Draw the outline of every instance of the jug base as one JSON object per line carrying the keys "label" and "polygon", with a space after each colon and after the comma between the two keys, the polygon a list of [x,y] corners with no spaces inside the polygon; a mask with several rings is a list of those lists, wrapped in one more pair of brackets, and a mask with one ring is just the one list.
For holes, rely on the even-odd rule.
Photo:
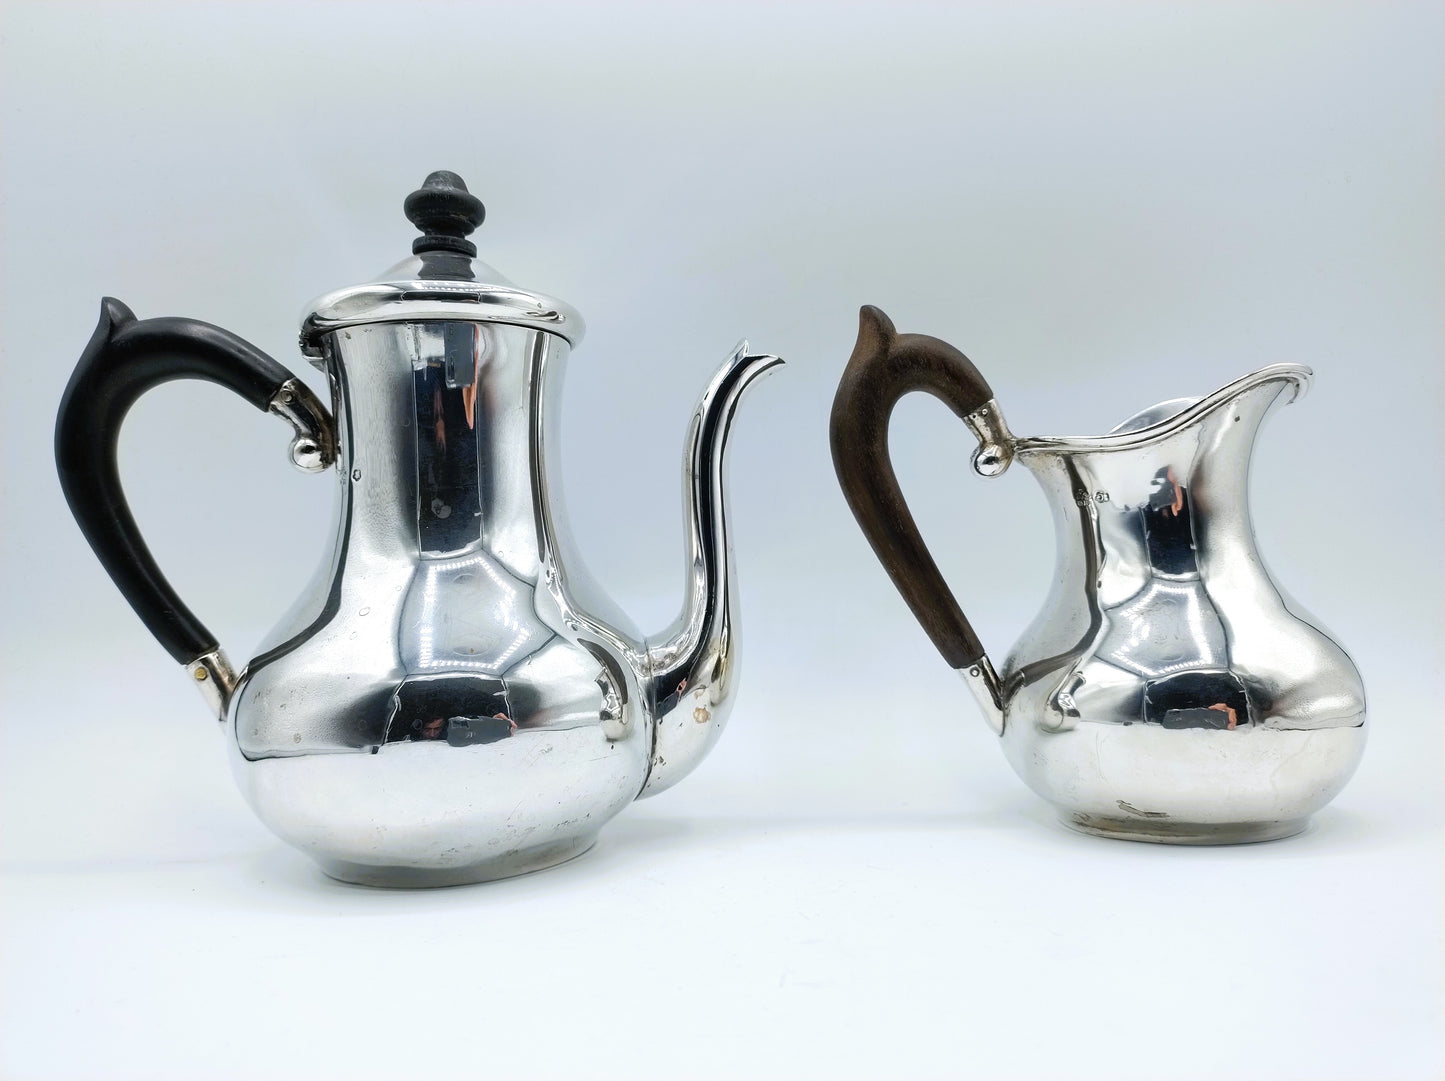
{"label": "jug base", "polygon": [[1221,845],[1254,843],[1280,839],[1296,835],[1308,828],[1310,821],[1308,816],[1294,819],[1243,823],[1192,823],[1107,817],[1083,813],[1064,812],[1059,815],[1064,825],[1075,831],[1092,835],[1122,840],[1182,845]]}
{"label": "jug base", "polygon": [[319,861],[322,870],[328,877],[351,884],[388,888],[428,888],[467,885],[513,877],[553,867],[582,855],[594,846],[598,834],[592,833],[579,838],[558,842],[497,856],[475,863],[444,867],[367,865],[343,860],[323,859]]}

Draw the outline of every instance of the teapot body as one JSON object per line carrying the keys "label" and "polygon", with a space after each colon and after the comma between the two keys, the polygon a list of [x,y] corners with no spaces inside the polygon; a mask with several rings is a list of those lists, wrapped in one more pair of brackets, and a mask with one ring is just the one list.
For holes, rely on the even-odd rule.
{"label": "teapot body", "polygon": [[1344,786],[1358,762],[1364,746],[1365,699],[1361,679],[1351,659],[1318,622],[1272,580],[1256,547],[1246,493],[1251,453],[1260,422],[1277,401],[1291,399],[1307,381],[1308,370],[1276,365],[1200,402],[1171,403],[1096,440],[1020,440],[1014,454],[1039,479],[1053,509],[1058,557],[1053,586],[1044,608],[1011,652],[1000,674],[1004,751],[1017,774],[1074,828],[1116,836],[1193,843],[1263,840],[1295,833]]}
{"label": "teapot body", "polygon": [[[550,866],[587,850],[604,824],[631,800],[664,791],[689,773],[713,747],[727,720],[737,676],[737,595],[726,498],[726,445],[738,402],[751,383],[783,362],[739,344],[709,382],[688,425],[682,464],[686,586],[681,614],[663,634],[644,639],[590,575],[567,523],[558,435],[563,369],[584,328],[579,314],[560,300],[513,285],[479,260],[470,236],[486,211],[457,174],[438,170],[404,200],[405,215],[420,231],[410,255],[376,279],[325,294],[303,315],[300,345],[330,383],[331,409],[280,363],[229,331],[191,319],[137,317],[111,297],[60,401],[55,438],[56,467],[68,505],[99,560],[146,627],[193,681],[226,734],[237,781],[262,822],[338,878],[373,885],[428,886],[484,881]],[[331,473],[335,514],[331,543],[310,585],[240,673],[156,565],[124,498],[117,461],[120,429],[131,406],[150,388],[180,377],[214,382],[291,426],[290,460],[308,473]],[[626,523],[639,495],[623,482],[595,494],[611,502],[611,524]]]}
{"label": "teapot body", "polygon": [[555,863],[588,848],[601,826],[638,795],[647,776],[651,743],[648,709],[636,669],[637,639],[618,612],[599,622],[609,604],[566,545],[554,419],[568,343],[537,329],[503,324],[439,321],[365,324],[333,331],[320,344],[337,420],[336,517],[333,545],[311,585],[240,676],[226,722],[237,778],[252,808],[274,832],[315,857],[330,875],[352,881],[426,885],[494,878]]}

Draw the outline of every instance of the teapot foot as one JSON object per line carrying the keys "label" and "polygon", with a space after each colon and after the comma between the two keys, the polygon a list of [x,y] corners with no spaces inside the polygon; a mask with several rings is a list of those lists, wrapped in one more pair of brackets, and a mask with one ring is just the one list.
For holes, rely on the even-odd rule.
{"label": "teapot foot", "polygon": [[389,888],[427,888],[466,885],[513,877],[553,867],[582,855],[595,845],[598,834],[594,832],[578,838],[555,842],[488,858],[482,861],[446,866],[379,866],[332,859],[320,859],[321,870],[329,877],[350,884]]}
{"label": "teapot foot", "polygon": [[1182,845],[1220,845],[1254,843],[1281,839],[1299,834],[1309,827],[1310,817],[1260,822],[1228,823],[1190,823],[1160,819],[1138,818],[1115,818],[1077,812],[1061,812],[1060,821],[1072,830],[1097,836],[1123,840]]}

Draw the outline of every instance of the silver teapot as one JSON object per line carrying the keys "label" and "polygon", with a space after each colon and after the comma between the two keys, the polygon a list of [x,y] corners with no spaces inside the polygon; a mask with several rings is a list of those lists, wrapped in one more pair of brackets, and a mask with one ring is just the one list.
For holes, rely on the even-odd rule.
{"label": "silver teapot", "polygon": [[[1312,379],[1310,369],[1288,363],[1266,367],[1200,399],[1175,399],[1136,414],[1104,436],[1015,438],[987,383],[964,354],[934,337],[898,333],[883,311],[865,306],[857,344],[835,396],[830,431],[835,467],[848,502],[880,560],[941,653],[972,689],[1016,773],[1074,829],[1110,837],[1187,844],[1259,841],[1296,834],[1346,783],[1359,761],[1365,741],[1365,694],[1353,661],[1312,616],[1271,580],[1255,544],[1246,496],[1256,431],[1275,404],[1296,400]],[[903,499],[888,457],[888,419],[896,400],[913,390],[935,394],[965,421],[979,441],[972,468],[984,477],[998,476],[1016,459],[1036,476],[1053,508],[1058,559],[1048,601],[997,673],[930,556]]]}
{"label": "silver teapot", "polygon": [[[300,348],[331,384],[330,411],[282,365],[224,330],[188,319],[138,319],[112,298],[67,387],[56,427],[56,458],[66,499],[97,556],[152,634],[185,669],[223,726],[238,784],[263,823],[339,879],[365,884],[427,886],[474,882],[545,868],[584,852],[625,804],[675,784],[705,756],[723,730],[737,676],[736,585],[728,535],[723,465],[730,423],[744,389],[781,360],[738,347],[714,377],[692,417],[683,460],[687,531],[686,608],[670,631],[645,639],[590,577],[568,532],[560,472],[558,421],[563,369],[584,328],[578,313],[558,300],[512,285],[478,260],[469,235],[484,219],[483,205],[454,173],[437,172],[406,200],[407,217],[422,231],[411,256],[374,280],[314,301],[303,320]],[[291,425],[294,464],[329,475],[336,489],[334,541],[311,584],[239,673],[156,567],[125,504],[116,467],[116,441],[125,413],[142,392],[163,381],[190,377],[218,382]]]}

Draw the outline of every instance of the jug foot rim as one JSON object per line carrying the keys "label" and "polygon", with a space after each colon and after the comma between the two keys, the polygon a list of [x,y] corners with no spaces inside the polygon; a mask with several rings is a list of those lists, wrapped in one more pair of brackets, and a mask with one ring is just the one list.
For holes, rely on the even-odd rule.
{"label": "jug foot rim", "polygon": [[1181,845],[1224,845],[1257,843],[1282,839],[1300,834],[1310,827],[1310,816],[1290,819],[1236,823],[1192,823],[1171,821],[1165,822],[1103,816],[1079,812],[1064,811],[1058,816],[1063,825],[1076,832],[1118,840]]}
{"label": "jug foot rim", "polygon": [[582,856],[596,844],[599,834],[595,832],[581,837],[496,856],[480,862],[452,867],[426,867],[373,865],[334,859],[318,859],[319,867],[328,877],[347,884],[371,887],[407,889],[469,885],[510,878],[548,869]]}

